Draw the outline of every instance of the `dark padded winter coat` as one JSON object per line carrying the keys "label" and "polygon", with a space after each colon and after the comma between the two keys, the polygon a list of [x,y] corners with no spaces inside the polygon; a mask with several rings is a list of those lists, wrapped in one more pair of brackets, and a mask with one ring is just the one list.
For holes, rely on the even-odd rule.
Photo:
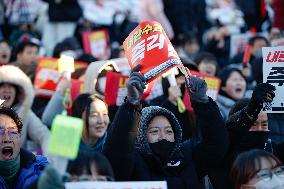
{"label": "dark padded winter coat", "polygon": [[[132,105],[126,102],[120,107],[110,128],[103,150],[104,153],[110,161],[115,172],[116,180],[121,181],[157,181],[166,180],[169,189],[198,189],[200,179],[204,177],[212,167],[215,167],[223,157],[227,149],[228,139],[226,131],[224,126],[224,122],[216,104],[212,99],[207,103],[202,103],[192,102],[193,107],[199,121],[201,128],[203,140],[199,144],[194,144],[190,141],[181,142],[182,138],[182,133],[180,125],[174,115],[169,111],[163,108],[155,106],[144,108],[141,114],[141,107]],[[159,115],[163,115],[169,120],[175,134],[175,146],[168,160],[163,164],[158,157],[154,155],[147,140],[147,129],[150,122],[154,117]]]}
{"label": "dark padded winter coat", "polygon": [[[282,161],[284,160],[284,143],[278,144],[274,143],[268,138],[263,137],[263,144],[256,141],[257,138],[250,138],[249,131],[254,122],[257,120],[257,114],[252,117],[248,116],[247,111],[247,106],[241,110],[237,112],[230,116],[226,124],[229,136],[230,144],[228,151],[226,155],[221,164],[217,166],[214,170],[210,172],[209,176],[214,188],[215,189],[233,189],[229,176],[231,167],[233,163],[236,158],[240,153],[254,149],[262,149],[272,153],[276,156]],[[258,134],[263,134],[262,132]]]}

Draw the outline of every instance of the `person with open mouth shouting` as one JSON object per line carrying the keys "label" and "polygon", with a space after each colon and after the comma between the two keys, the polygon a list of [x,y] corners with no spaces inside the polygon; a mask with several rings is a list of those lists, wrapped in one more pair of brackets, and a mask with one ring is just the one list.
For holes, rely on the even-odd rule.
{"label": "person with open mouth shouting", "polygon": [[[18,68],[14,66],[10,65],[5,65],[0,67],[0,99],[5,100],[2,105],[9,108],[13,108],[17,113],[22,120],[24,126],[22,132],[21,137],[21,144],[23,148],[31,148],[31,142],[36,144],[36,150],[41,149],[44,155],[47,155],[47,149],[50,133],[48,129],[34,113],[32,112],[31,107],[33,101],[34,95],[34,91],[33,86],[30,80],[26,74]],[[30,141],[28,143],[28,137]]]}
{"label": "person with open mouth shouting", "polygon": [[229,120],[228,119],[229,112],[232,107],[236,102],[244,97],[246,90],[247,83],[246,82],[245,78],[241,72],[241,71],[236,68],[224,68],[218,75],[218,76],[221,80],[221,86],[219,94],[217,98],[216,102],[225,121]]}
{"label": "person with open mouth shouting", "polygon": [[29,152],[21,148],[21,142],[20,137],[23,126],[22,122],[18,116],[12,109],[5,107],[1,106],[0,109],[0,189],[7,189],[11,188],[18,189],[25,189],[36,185],[39,177],[44,168],[48,163],[46,158],[42,156],[36,156]]}
{"label": "person with open mouth shouting", "polygon": [[11,49],[10,49],[8,41],[7,41],[3,39],[1,40],[0,41],[0,66],[3,65],[9,64],[9,63],[11,56]]}

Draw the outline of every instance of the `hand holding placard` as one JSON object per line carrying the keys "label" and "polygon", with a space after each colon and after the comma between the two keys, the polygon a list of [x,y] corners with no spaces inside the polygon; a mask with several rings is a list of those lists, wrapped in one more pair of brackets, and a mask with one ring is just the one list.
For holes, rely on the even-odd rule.
{"label": "hand holding placard", "polygon": [[187,89],[189,93],[190,97],[191,100],[203,103],[207,103],[209,100],[208,96],[206,94],[207,89],[207,85],[205,81],[204,80],[197,77],[194,77],[192,76],[186,81],[187,85]]}
{"label": "hand holding placard", "polygon": [[254,89],[252,96],[248,105],[247,112],[251,117],[255,116],[259,116],[258,115],[262,108],[264,103],[270,103],[272,102],[274,97],[275,97],[275,88],[273,85],[266,83],[259,83]]}
{"label": "hand holding placard", "polygon": [[145,83],[144,85],[145,80],[144,76],[139,72],[138,72],[141,66],[142,65],[137,65],[131,72],[129,79],[127,81],[127,97],[129,102],[133,104],[138,105],[139,104],[143,94],[145,87],[146,89]]}
{"label": "hand holding placard", "polygon": [[139,24],[130,34],[126,39],[123,44],[124,49],[130,66],[132,68],[141,63],[141,72],[144,76],[147,83],[153,80],[174,66],[182,64],[178,56],[166,34],[161,25],[157,22],[152,21],[148,21]]}

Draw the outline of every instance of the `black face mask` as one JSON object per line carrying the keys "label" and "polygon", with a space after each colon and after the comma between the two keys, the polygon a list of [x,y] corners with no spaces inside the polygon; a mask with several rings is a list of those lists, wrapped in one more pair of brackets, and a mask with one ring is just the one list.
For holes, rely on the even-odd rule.
{"label": "black face mask", "polygon": [[267,144],[269,132],[265,131],[249,131],[244,138],[241,143],[241,147],[244,147],[250,149],[255,148],[260,149],[264,149],[265,147],[266,142]]}
{"label": "black face mask", "polygon": [[175,144],[174,142],[170,142],[164,139],[163,140],[153,143],[149,143],[149,145],[155,155],[157,155],[161,160],[163,162],[167,160],[168,160],[169,156],[173,149]]}

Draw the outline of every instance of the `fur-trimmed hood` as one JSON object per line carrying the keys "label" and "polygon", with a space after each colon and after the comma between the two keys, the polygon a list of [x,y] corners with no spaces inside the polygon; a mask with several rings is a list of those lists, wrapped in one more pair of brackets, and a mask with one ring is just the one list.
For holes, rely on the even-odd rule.
{"label": "fur-trimmed hood", "polygon": [[26,116],[30,108],[31,108],[34,97],[34,93],[33,86],[28,76],[21,70],[17,67],[12,65],[5,65],[0,67],[0,84],[5,83],[9,83],[15,85],[18,89],[18,93],[16,94],[16,98],[17,98],[19,102],[13,107],[17,112],[23,120]]}
{"label": "fur-trimmed hood", "polygon": [[115,71],[119,71],[119,70],[116,64],[113,63],[113,61],[98,61],[91,63],[88,67],[86,71],[84,83],[84,87],[85,93],[94,93],[101,97],[103,100],[104,98],[104,96],[97,92],[95,88],[99,74],[104,70],[111,66],[113,67]]}
{"label": "fur-trimmed hood", "polygon": [[179,150],[180,145],[182,141],[182,130],[177,119],[173,113],[166,109],[158,106],[149,106],[151,107],[147,107],[143,108],[138,130],[138,134],[136,138],[135,146],[138,151],[142,154],[147,155],[153,155],[153,153],[149,145],[147,137],[147,130],[152,119],[157,116],[165,116],[169,121],[172,127],[174,132],[175,142],[175,146],[171,154],[172,155],[177,150]]}

